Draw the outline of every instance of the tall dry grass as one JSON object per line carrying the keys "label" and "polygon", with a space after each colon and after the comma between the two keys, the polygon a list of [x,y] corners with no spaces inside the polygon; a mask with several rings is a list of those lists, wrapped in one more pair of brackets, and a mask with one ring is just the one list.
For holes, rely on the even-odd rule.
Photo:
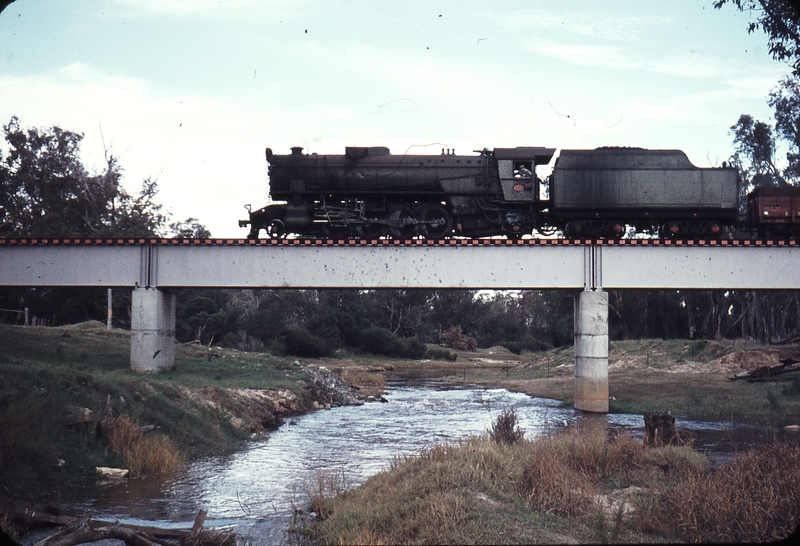
{"label": "tall dry grass", "polygon": [[385,378],[380,373],[373,373],[361,370],[344,370],[342,373],[342,378],[352,385],[363,387],[374,387],[385,388]]}
{"label": "tall dry grass", "polygon": [[186,460],[169,437],[160,434],[142,435],[140,431],[140,425],[134,420],[124,415],[115,417],[108,442],[110,451],[115,454],[129,470],[131,477],[136,477],[174,471],[180,468]]}
{"label": "tall dry grass", "polygon": [[385,391],[385,378],[380,373],[373,373],[361,370],[343,370],[341,374],[343,379],[360,390],[360,392],[366,396],[380,397]]}
{"label": "tall dry grass", "polygon": [[692,542],[760,542],[784,539],[800,527],[800,447],[776,444],[750,451],[740,456],[725,466],[711,473],[691,473],[676,487],[665,494],[664,501],[670,518],[674,520],[684,540]]}
{"label": "tall dry grass", "polygon": [[384,543],[391,544],[426,543],[574,542],[727,541],[762,541],[784,538],[800,524],[800,448],[777,445],[746,454],[720,469],[712,470],[706,457],[688,446],[647,448],[628,434],[609,439],[599,435],[570,431],[551,436],[508,443],[485,437],[433,445],[418,454],[396,458],[387,471],[374,476],[358,488],[327,497],[321,486],[314,506],[321,518],[312,526],[311,537],[325,543],[342,544]]}

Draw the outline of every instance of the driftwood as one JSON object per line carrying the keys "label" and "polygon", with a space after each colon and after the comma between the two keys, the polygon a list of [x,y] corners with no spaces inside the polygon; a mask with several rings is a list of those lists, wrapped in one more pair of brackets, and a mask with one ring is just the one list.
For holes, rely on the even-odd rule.
{"label": "driftwood", "polygon": [[780,360],[781,364],[773,366],[763,366],[752,370],[739,373],[730,379],[731,381],[740,380],[744,380],[748,382],[759,382],[768,381],[773,377],[787,373],[800,371],[800,361],[790,358]]}
{"label": "driftwood", "polygon": [[117,525],[97,526],[97,522],[93,522],[87,518],[58,529],[50,536],[39,542],[36,546],[71,546],[109,539],[116,539],[124,541],[129,546],[172,546],[173,543],[158,539],[145,532],[135,530]]}
{"label": "driftwood", "polygon": [[675,425],[675,419],[670,412],[662,412],[660,413],[645,413],[644,418],[645,428],[644,445],[648,447],[657,447],[669,445],[682,445],[683,443]]}
{"label": "driftwood", "polygon": [[[120,539],[130,546],[176,546],[180,544],[194,544],[203,543],[202,528],[207,514],[206,510],[200,510],[191,530],[134,525],[83,518],[62,514],[59,509],[51,506],[21,501],[0,501],[0,513],[30,525],[50,525],[61,526],[51,536],[39,542],[36,546],[70,546],[107,539]],[[226,533],[205,541],[220,544],[233,543],[234,533]]]}

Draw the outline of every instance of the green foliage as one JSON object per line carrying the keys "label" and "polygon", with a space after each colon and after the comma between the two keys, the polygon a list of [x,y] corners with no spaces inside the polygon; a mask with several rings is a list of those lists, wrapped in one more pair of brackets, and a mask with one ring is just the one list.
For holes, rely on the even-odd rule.
{"label": "green foliage", "polygon": [[154,198],[158,190],[156,182],[150,179],[144,180],[138,196],[131,196],[121,187],[122,170],[115,157],[106,151],[106,167],[100,174],[90,175],[80,160],[80,144],[84,136],[55,126],[48,129],[22,128],[17,117],[12,117],[8,124],[3,126],[4,134],[9,150],[6,158],[0,157],[0,206],[5,212],[0,224],[0,236],[51,237],[107,237],[112,236],[149,237],[158,235],[165,227],[166,218]]}
{"label": "green foliage", "polygon": [[731,3],[740,11],[750,14],[746,32],[752,33],[760,29],[767,33],[769,50],[774,59],[788,63],[792,67],[794,76],[800,76],[800,15],[795,4],[785,0],[715,0],[714,7],[719,10],[726,4]]}
{"label": "green foliage", "polygon": [[456,352],[440,346],[432,345],[427,348],[425,358],[433,360],[442,360],[453,361],[457,360],[458,356]]}
{"label": "green foliage", "polygon": [[531,352],[542,352],[551,350],[553,347],[552,345],[544,341],[542,341],[531,336],[527,336],[523,339],[522,346],[523,348]]}
{"label": "green foliage", "polygon": [[318,358],[327,356],[331,356],[334,352],[335,348],[329,340],[315,335],[303,328],[299,327],[289,327],[284,330],[279,337],[280,342],[285,353],[291,355],[312,358]]}
{"label": "green foliage", "polygon": [[[7,146],[7,154],[0,153],[0,237],[153,237],[165,234],[167,217],[155,199],[158,191],[156,181],[149,178],[143,180],[139,194],[129,195],[122,186],[122,168],[115,157],[106,150],[105,165],[100,173],[90,174],[81,161],[80,146],[84,136],[55,126],[46,129],[32,128],[24,129],[18,118],[14,117],[2,128]],[[89,320],[104,320],[106,316],[106,291],[102,289],[81,288],[31,289],[8,288],[0,290],[0,308],[22,310],[27,307],[31,314],[57,324],[69,324]],[[200,233],[205,229],[192,218],[170,227],[183,233],[190,229]],[[0,312],[0,320],[7,322],[21,322],[20,317]]]}
{"label": "green foliage", "polygon": [[368,352],[388,356],[411,359],[420,359],[424,357],[428,350],[424,344],[417,337],[407,338],[401,338],[397,336],[389,330],[381,328],[370,328],[361,332],[360,339],[361,347]]}

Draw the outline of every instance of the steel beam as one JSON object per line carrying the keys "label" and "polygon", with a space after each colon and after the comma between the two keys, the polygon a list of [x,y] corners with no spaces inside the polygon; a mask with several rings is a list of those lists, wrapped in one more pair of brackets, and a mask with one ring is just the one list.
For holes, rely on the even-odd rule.
{"label": "steel beam", "polygon": [[124,287],[131,288],[145,280],[142,274],[146,272],[143,256],[149,251],[149,245],[111,246],[70,246],[26,245],[24,246],[0,246],[0,286],[23,286],[30,287],[63,286],[85,287],[89,286],[104,287]]}
{"label": "steel beam", "polygon": [[191,246],[142,244],[138,245],[91,245],[59,246],[37,245],[0,246],[0,286],[47,286],[156,287],[164,289],[186,287],[233,288],[364,288],[589,289],[600,287],[612,289],[800,289],[800,248],[795,246],[631,246],[590,245],[496,246],[243,246],[231,245]]}
{"label": "steel beam", "polygon": [[661,246],[657,247],[604,246],[598,247],[602,253],[602,284],[605,289],[774,289],[792,290],[800,289],[800,248],[794,247],[761,246],[755,247],[724,247],[714,246],[692,247]]}

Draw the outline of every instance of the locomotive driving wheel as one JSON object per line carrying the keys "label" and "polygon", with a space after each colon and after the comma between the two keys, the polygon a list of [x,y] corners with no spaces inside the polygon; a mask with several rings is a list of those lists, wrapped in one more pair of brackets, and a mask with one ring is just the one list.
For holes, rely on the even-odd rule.
{"label": "locomotive driving wheel", "polygon": [[451,234],[452,230],[452,219],[447,210],[442,207],[434,207],[422,211],[420,216],[421,224],[421,232],[426,238],[437,239],[443,238]]}
{"label": "locomotive driving wheel", "polygon": [[389,231],[392,236],[401,239],[411,239],[417,232],[417,221],[413,214],[408,209],[398,209],[391,213],[389,218],[391,222]]}
{"label": "locomotive driving wheel", "polygon": [[356,227],[356,234],[360,237],[367,239],[378,239],[387,234],[387,229],[385,225],[375,222],[370,222],[372,223],[361,224]]}

